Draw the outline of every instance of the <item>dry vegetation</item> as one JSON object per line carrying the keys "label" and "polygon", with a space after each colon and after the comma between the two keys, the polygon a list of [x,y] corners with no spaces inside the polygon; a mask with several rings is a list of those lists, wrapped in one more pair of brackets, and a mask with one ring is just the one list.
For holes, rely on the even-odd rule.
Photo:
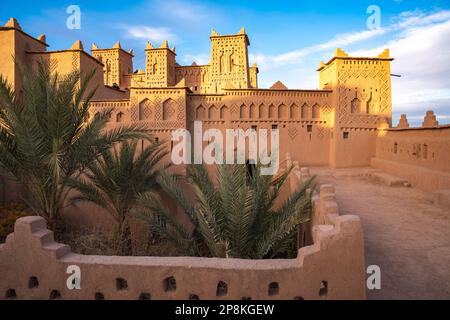
{"label": "dry vegetation", "polygon": [[[61,230],[56,237],[57,241],[69,245],[72,252],[81,254],[92,255],[115,255],[113,239],[113,233],[104,228],[94,227],[81,227],[67,226],[65,230]],[[132,255],[137,256],[176,256],[180,255],[174,245],[164,240],[151,235],[142,223],[138,221],[134,221],[132,225],[131,235],[132,245]]]}

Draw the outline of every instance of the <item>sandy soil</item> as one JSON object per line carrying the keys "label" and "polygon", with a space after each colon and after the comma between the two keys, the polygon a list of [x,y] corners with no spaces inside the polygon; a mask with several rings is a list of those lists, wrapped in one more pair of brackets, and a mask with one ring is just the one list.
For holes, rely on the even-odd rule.
{"label": "sandy soil", "polygon": [[334,170],[319,168],[311,168],[311,174],[317,174],[321,183],[330,182],[335,185],[336,195],[341,214],[355,214],[360,216],[364,227],[366,252],[366,265],[378,265],[381,269],[381,290],[368,290],[367,299],[450,299],[450,210],[436,207],[433,203],[433,195],[414,188],[402,187],[389,187],[379,182],[375,182],[365,175],[374,169],[342,169]]}

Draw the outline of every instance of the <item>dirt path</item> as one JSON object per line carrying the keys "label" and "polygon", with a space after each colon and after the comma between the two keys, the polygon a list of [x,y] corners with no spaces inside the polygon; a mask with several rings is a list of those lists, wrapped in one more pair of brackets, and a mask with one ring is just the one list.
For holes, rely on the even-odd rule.
{"label": "dirt path", "polygon": [[381,290],[368,290],[367,299],[450,299],[450,212],[434,206],[432,195],[414,188],[400,187],[391,187],[375,182],[361,174],[371,169],[351,169],[333,170],[318,168],[311,168],[311,174],[318,174],[320,182],[332,182],[335,186],[337,200],[341,214],[355,214],[360,216],[364,227],[366,251],[366,265],[378,265],[381,269]]}

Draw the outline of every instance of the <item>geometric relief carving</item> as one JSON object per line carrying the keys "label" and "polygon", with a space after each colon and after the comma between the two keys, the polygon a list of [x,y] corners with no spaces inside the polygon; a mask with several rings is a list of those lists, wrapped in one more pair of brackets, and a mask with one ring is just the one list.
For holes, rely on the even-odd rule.
{"label": "geometric relief carving", "polygon": [[235,114],[238,110],[238,108],[236,104],[232,104],[231,109],[231,113]]}
{"label": "geometric relief carving", "polygon": [[321,127],[319,127],[318,130],[318,137],[321,141],[324,137],[325,133],[325,128]]}
{"label": "geometric relief carving", "polygon": [[358,78],[361,72],[360,70],[354,70],[352,74],[353,79],[354,78]]}
{"label": "geometric relief carving", "polygon": [[50,61],[49,68],[51,73],[54,73],[58,67],[58,60],[54,59],[50,59]]}
{"label": "geometric relief carving", "polygon": [[159,96],[157,96],[154,101],[153,105],[155,112],[155,120],[160,120],[162,119],[161,100]]}
{"label": "geometric relief carving", "polygon": [[322,113],[323,117],[326,117],[331,111],[331,107],[327,105],[324,105],[322,108]]}
{"label": "geometric relief carving", "polygon": [[[374,119],[363,114],[373,114],[386,113],[390,108],[390,78],[385,69],[376,65],[371,69],[367,66],[357,65],[347,69],[339,70],[338,75],[338,99],[336,108],[338,123],[347,123],[366,124],[371,125]],[[359,87],[360,91],[355,95],[354,91],[348,88],[357,87],[368,79],[372,82],[370,90]],[[378,87],[377,93],[371,91]]]}
{"label": "geometric relief carving", "polygon": [[294,140],[298,133],[298,130],[296,126],[290,126],[288,130],[288,135],[290,138],[290,139]]}
{"label": "geometric relief carving", "polygon": [[131,117],[131,121],[137,121],[138,119],[138,106],[136,106],[137,101],[135,96],[132,99],[131,97],[130,103]]}
{"label": "geometric relief carving", "polygon": [[152,129],[170,129],[181,128],[185,125],[181,122],[177,121],[151,121],[153,122],[148,122],[148,127],[150,127]]}
{"label": "geometric relief carving", "polygon": [[182,121],[186,120],[185,119],[185,101],[183,97],[179,97],[178,101],[178,105],[177,120]]}
{"label": "geometric relief carving", "polygon": [[75,52],[73,52],[72,57],[72,69],[74,70],[78,70],[78,54]]}

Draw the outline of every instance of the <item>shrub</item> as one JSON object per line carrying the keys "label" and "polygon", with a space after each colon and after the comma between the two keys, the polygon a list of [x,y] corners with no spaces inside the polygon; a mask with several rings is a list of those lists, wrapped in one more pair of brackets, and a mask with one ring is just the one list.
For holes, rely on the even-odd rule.
{"label": "shrub", "polygon": [[12,233],[14,230],[14,226],[15,222],[18,218],[30,215],[30,213],[26,211],[26,207],[22,205],[13,203],[4,206],[0,206],[0,242],[4,242],[8,234]]}

